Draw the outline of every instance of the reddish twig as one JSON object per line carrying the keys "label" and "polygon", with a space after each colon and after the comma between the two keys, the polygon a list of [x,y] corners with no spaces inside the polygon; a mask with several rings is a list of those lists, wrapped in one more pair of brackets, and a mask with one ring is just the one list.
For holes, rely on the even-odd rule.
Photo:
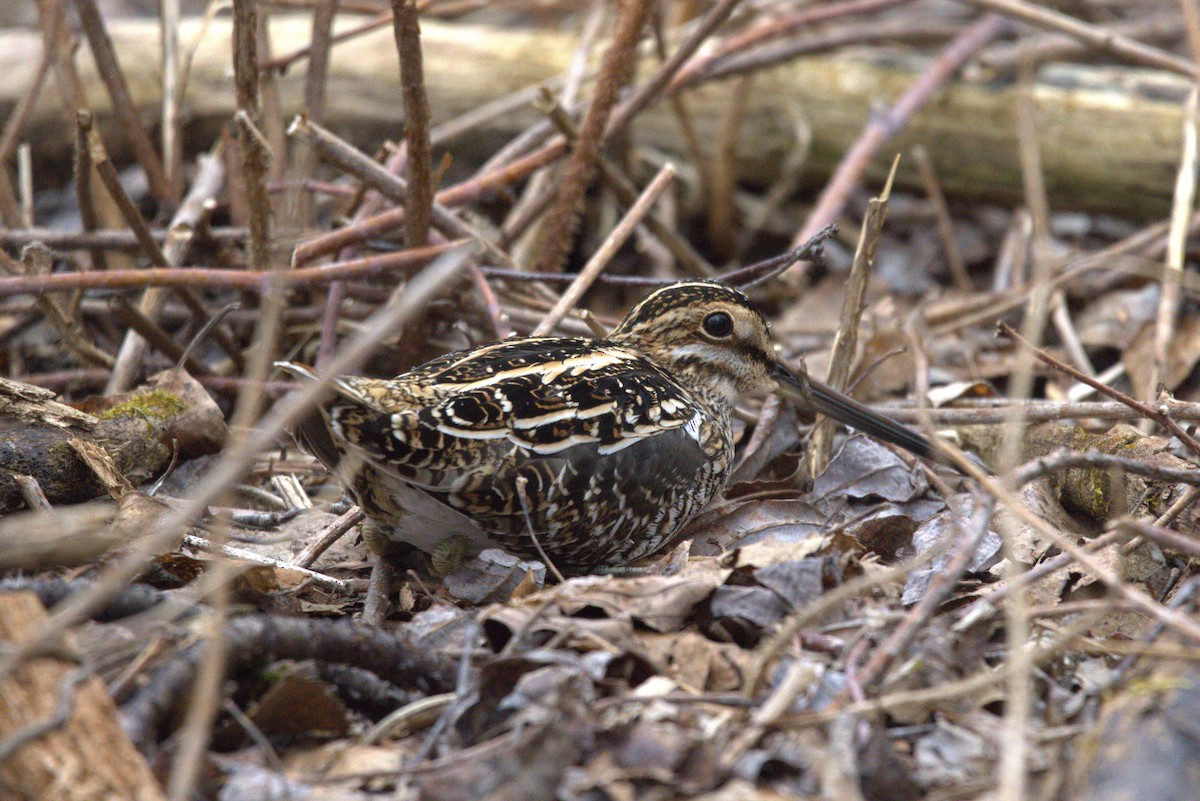
{"label": "reddish twig", "polygon": [[1187,432],[1168,412],[1168,406],[1155,407],[1134,398],[1099,381],[1077,369],[1055,358],[1026,340],[1014,329],[1005,323],[1000,323],[1000,332],[1006,337],[1020,344],[1031,351],[1039,360],[1056,370],[1066,374],[1078,381],[1092,387],[1102,394],[1124,404],[1145,417],[1157,423],[1176,437],[1186,447],[1195,454],[1200,455],[1200,443]]}
{"label": "reddish twig", "polygon": [[98,71],[105,84],[122,131],[128,141],[136,159],[146,175],[151,192],[164,204],[173,205],[179,200],[179,196],[169,181],[131,96],[111,39],[108,34],[95,0],[75,0],[81,26],[87,38]]}
{"label": "reddish twig", "polygon": [[332,281],[390,274],[424,264],[439,254],[465,243],[460,241],[359,259],[318,267],[303,268],[282,272],[273,280],[271,270],[232,270],[197,268],[166,268],[138,270],[116,270],[108,272],[63,273],[35,276],[0,277],[0,297],[73,289],[121,289],[155,287],[227,288],[263,293],[273,285],[282,288],[322,285]]}
{"label": "reddish twig", "polygon": [[637,44],[653,4],[642,0],[625,0],[619,7],[616,29],[599,71],[593,97],[580,126],[578,138],[563,168],[555,201],[545,216],[541,233],[540,252],[534,269],[547,272],[559,270],[568,253],[579,218],[582,200],[596,169],[596,161],[607,125],[621,89],[631,78],[636,56]]}
{"label": "reddish twig", "polygon": [[806,240],[818,229],[838,217],[852,189],[858,184],[870,161],[881,147],[906,125],[911,118],[958,69],[983,46],[1006,30],[1008,23],[999,16],[988,15],[975,22],[952,41],[913,83],[901,98],[886,113],[874,115],[858,139],[845,154],[795,239],[797,244]]}
{"label": "reddish twig", "polygon": [[[515,161],[441,191],[436,196],[436,202],[449,207],[467,204],[517,182],[558,159],[566,150],[565,141],[560,140]],[[357,244],[371,238],[385,235],[395,230],[404,220],[404,208],[386,210],[354,224],[306,242],[296,248],[292,260],[298,265],[346,247]]]}
{"label": "reddish twig", "polygon": [[425,85],[417,7],[415,0],[392,0],[394,32],[399,58],[404,111],[405,140],[407,148],[406,175],[410,193],[409,201],[406,205],[405,228],[405,244],[409,247],[418,247],[426,244],[432,216],[433,195],[432,152],[429,133],[430,111]]}
{"label": "reddish twig", "polygon": [[745,51],[762,43],[829,20],[847,16],[868,14],[906,3],[912,0],[848,0],[844,2],[831,2],[807,6],[794,12],[750,27],[746,30],[725,38],[712,52],[690,62],[676,74],[670,83],[670,91],[675,92],[706,74],[719,62],[738,52]]}

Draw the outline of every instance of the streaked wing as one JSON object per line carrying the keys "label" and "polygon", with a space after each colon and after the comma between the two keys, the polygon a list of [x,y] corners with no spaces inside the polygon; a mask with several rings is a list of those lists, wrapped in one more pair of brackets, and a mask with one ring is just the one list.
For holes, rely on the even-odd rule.
{"label": "streaked wing", "polygon": [[[536,531],[541,545],[562,566],[626,562],[654,552],[719,490],[732,449],[727,421],[712,420],[710,413],[658,367],[631,350],[605,341],[542,339],[504,343],[441,358],[399,378],[386,381],[349,377],[336,380],[337,395],[324,409],[339,450],[465,514],[490,537],[515,552],[536,555],[528,530]],[[388,483],[374,478],[368,483],[379,488]]]}
{"label": "streaked wing", "polygon": [[432,490],[450,491],[450,482],[464,469],[504,459],[509,452],[522,459],[549,455],[580,445],[592,445],[599,456],[617,453],[642,440],[680,428],[689,433],[691,441],[700,443],[694,400],[651,363],[631,350],[602,341],[547,338],[500,343],[463,354],[450,354],[400,378],[386,381],[348,377],[335,382],[339,395],[327,407],[333,431],[350,449],[373,465]]}

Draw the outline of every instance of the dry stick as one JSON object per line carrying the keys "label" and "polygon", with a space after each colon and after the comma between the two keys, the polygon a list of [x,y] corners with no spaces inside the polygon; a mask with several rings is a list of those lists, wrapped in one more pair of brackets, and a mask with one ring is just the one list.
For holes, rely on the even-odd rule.
{"label": "dry stick", "polygon": [[[664,244],[686,272],[697,276],[713,277],[717,272],[715,268],[654,211],[645,216],[645,226]],[[600,177],[627,208],[637,201],[638,191],[632,181],[622,173],[618,165],[602,153],[598,155],[597,166]],[[572,143],[577,135],[575,126],[560,104],[554,102],[547,92],[542,98],[548,118]]]}
{"label": "dry stick", "polygon": [[206,624],[201,629],[203,640],[201,661],[191,688],[184,718],[177,733],[179,746],[172,756],[166,790],[169,801],[189,801],[198,778],[203,756],[208,747],[221,696],[221,689],[228,657],[228,644],[225,637],[230,601],[228,581],[238,573],[229,562],[222,562],[207,572],[212,576],[221,578],[210,598]]}
{"label": "dry stick", "polygon": [[434,197],[432,155],[429,132],[430,110],[425,87],[418,16],[415,0],[392,0],[395,40],[399,55],[404,114],[405,141],[407,148],[406,175],[411,197],[406,205],[405,228],[405,243],[410,247],[422,246],[427,243]]}
{"label": "dry stick", "polygon": [[[1184,107],[1183,124],[1183,147],[1174,191],[1164,278],[1160,283],[1160,294],[1154,332],[1154,348],[1151,366],[1145,386],[1139,389],[1146,398],[1155,395],[1160,382],[1168,379],[1167,372],[1170,347],[1181,308],[1181,288],[1178,278],[1182,273],[1188,244],[1188,230],[1196,193],[1196,172],[1198,164],[1197,145],[1197,87],[1193,86]],[[1185,6],[1192,5],[1192,0],[1182,0]]]}
{"label": "dry stick", "polygon": [[[385,26],[392,21],[392,10],[387,10],[364,22],[355,27],[340,31],[330,38],[330,44],[340,44]],[[265,71],[285,72],[294,62],[310,56],[312,44],[297,48],[293,52],[270,58],[261,62],[260,68]]]}
{"label": "dry stick", "polygon": [[174,197],[180,197],[184,186],[182,122],[181,107],[184,87],[181,82],[181,62],[179,36],[181,16],[181,0],[160,0],[160,37],[162,73],[161,147],[164,173]]}
{"label": "dry stick", "polygon": [[[144,315],[133,305],[123,298],[115,298],[110,302],[114,317],[127,328],[135,331],[153,347],[172,361],[179,363],[185,354],[184,348],[174,341],[169,334],[156,323]],[[189,354],[183,364],[193,376],[210,376],[214,373],[202,362]]]}
{"label": "dry stick", "polygon": [[852,189],[859,184],[861,177],[878,149],[900,131],[917,111],[924,106],[963,64],[989,42],[1007,29],[1008,23],[998,16],[988,15],[973,23],[943,49],[938,56],[912,83],[901,98],[884,113],[873,115],[858,139],[845,154],[793,242],[798,245],[809,238],[821,227],[839,216]]}
{"label": "dry stick", "polygon": [[517,496],[523,513],[527,531],[539,556],[560,585],[566,583],[566,579],[543,549],[533,525],[529,510],[527,495],[527,489],[528,479],[522,475],[518,475],[516,479]]}
{"label": "dry stick", "polygon": [[35,210],[32,150],[28,143],[23,143],[18,148],[17,157],[18,199],[21,212],[20,216],[26,226],[33,225]]}
{"label": "dry stick", "polygon": [[[92,125],[92,114],[81,110],[77,121],[86,140],[89,157],[96,172],[147,257],[159,267],[171,267],[170,259],[151,234],[145,221],[124,188],[99,135]],[[112,379],[105,393],[112,394],[126,388],[139,366],[145,343],[135,335],[128,335],[118,355]],[[210,175],[208,179],[219,184],[215,187],[197,177],[197,185],[176,211],[176,218],[190,218],[193,214],[198,223],[211,211],[206,207],[211,195],[217,193],[223,174]],[[201,325],[211,318],[211,314],[190,288],[178,287],[176,293]],[[219,330],[215,338],[237,366],[241,364],[240,352],[230,336]],[[143,298],[143,311],[149,316],[156,316],[163,299]],[[191,236],[189,231],[183,237],[182,248],[190,242]],[[197,197],[198,188],[209,194]],[[172,233],[181,233],[173,224]],[[182,259],[183,251],[179,251],[177,259]],[[192,207],[197,203],[201,203],[199,209]]]}
{"label": "dry stick", "polygon": [[[1027,423],[1035,423],[1079,419],[1112,420],[1116,421],[1144,419],[1144,413],[1121,403],[1110,402],[1015,401],[986,408],[934,408],[927,412],[934,424],[945,426],[994,425],[1009,420],[1014,412],[1019,410],[1021,418]],[[1200,404],[1171,402],[1170,413],[1175,420],[1200,421]],[[918,420],[921,413],[917,408],[888,405],[879,407],[899,422],[913,422]]]}
{"label": "dry stick", "polygon": [[[38,296],[37,303],[44,317],[56,331],[64,345],[86,363],[111,369],[114,357],[96,345],[81,322],[60,299],[52,296]],[[16,261],[0,250],[0,269],[13,275],[49,275],[52,268],[52,258],[48,249],[36,244],[23,249],[21,262]]]}
{"label": "dry stick", "polygon": [[579,219],[584,195],[595,171],[595,162],[620,90],[630,81],[637,53],[637,43],[653,4],[642,0],[624,0],[620,5],[614,34],[599,70],[592,99],[580,127],[578,141],[564,165],[555,202],[543,220],[539,257],[535,265],[535,270],[549,272],[559,270],[568,253]]}
{"label": "dry stick", "polygon": [[781,37],[839,17],[868,14],[907,3],[912,0],[848,0],[848,2],[831,2],[804,7],[790,14],[755,24],[740,32],[727,37],[709,52],[693,61],[680,71],[671,82],[670,89],[673,92],[705,75],[715,63],[723,60],[732,54],[749,49],[763,42]]}
{"label": "dry stick", "polygon": [[[106,250],[125,251],[138,250],[139,244],[133,232],[123,228],[109,228],[92,231],[67,231],[56,229],[36,227],[20,229],[0,229],[0,246],[23,246],[36,241],[56,250],[84,250],[94,248]],[[217,244],[236,244],[245,240],[246,230],[240,227],[222,226],[204,229],[203,238]],[[157,243],[168,239],[169,233],[167,229],[157,228],[151,230],[151,235]]]}
{"label": "dry stick", "polygon": [[1172,482],[1193,485],[1200,484],[1200,470],[1193,468],[1171,468],[1138,459],[1116,456],[1096,451],[1077,452],[1062,449],[1029,462],[1012,472],[1010,477],[1017,487],[1049,475],[1069,469],[1089,468],[1096,470],[1116,470],[1162,482]]}
{"label": "dry stick", "polygon": [[[1071,317],[1065,293],[1060,289],[1056,289],[1050,296],[1051,313],[1052,321],[1066,351],[1079,368],[1090,375],[1096,376],[1096,370],[1087,354],[1083,344],[1079,337]],[[1124,372],[1124,365],[1120,365],[1120,369]]]}
{"label": "dry stick", "polygon": [[0,165],[9,162],[15,154],[20,141],[21,131],[39,97],[46,78],[54,62],[54,54],[44,46],[39,64],[32,80],[18,99],[17,103],[4,123],[0,138]]}
{"label": "dry stick", "polygon": [[52,511],[52,507],[36,479],[30,476],[21,474],[12,474],[11,477],[29,510]]}
{"label": "dry stick", "polygon": [[[233,0],[233,45],[234,79],[237,108],[235,117],[240,155],[241,177],[248,207],[249,239],[246,253],[252,267],[261,270],[272,266],[269,250],[270,228],[270,199],[266,189],[268,150],[255,126],[259,110],[258,36],[259,20],[254,0]],[[199,776],[204,752],[207,748],[219,705],[220,689],[228,654],[225,631],[230,595],[227,583],[221,582],[212,598],[211,631],[204,645],[204,651],[180,733],[180,747],[173,756],[167,790],[171,801],[184,801],[191,796]],[[264,380],[273,357],[283,299],[281,290],[266,293],[264,314],[256,328],[251,360],[247,366],[250,379]],[[262,398],[261,388],[247,383],[237,395],[232,421],[235,427],[247,427],[258,417]],[[223,526],[214,533],[218,547],[222,545],[225,530]],[[218,565],[221,571],[229,570],[229,565]]]}
{"label": "dry stick", "polygon": [[360,508],[354,507],[337,518],[318,535],[312,539],[297,556],[294,563],[299,567],[310,568],[320,556],[339,539],[365,519],[365,515]]}
{"label": "dry stick", "polygon": [[[298,116],[289,128],[289,134],[311,143],[320,157],[369,185],[386,198],[411,207],[410,185],[406,180],[392,174],[360,151],[331,132],[303,116]],[[484,247],[488,255],[507,266],[514,266],[508,256],[482,233],[462,220],[451,210],[439,202],[434,202],[430,210],[432,221],[439,231],[448,236],[473,239]]]}
{"label": "dry stick", "polygon": [[379,555],[375,555],[363,606],[362,617],[363,622],[371,625],[382,626],[390,606],[389,597],[390,589],[395,573],[395,568],[392,562]]}
{"label": "dry stick", "polygon": [[[980,56],[980,64],[989,70],[1011,71],[1020,63],[1040,64],[1053,61],[1065,62],[1081,60],[1087,57],[1091,50],[1089,44],[1073,37],[1059,33],[1049,33],[1036,36],[1027,36],[1005,48],[994,48]],[[1176,40],[1179,34],[1179,19],[1173,8],[1155,13],[1144,13],[1133,19],[1115,20],[1102,28],[1136,40]]]}
{"label": "dry stick", "polygon": [[[525,157],[441,191],[436,196],[436,200],[447,207],[467,204],[525,178],[530,174],[554,162],[566,151],[565,141],[559,140]],[[389,233],[404,220],[404,208],[388,210],[304,243],[296,248],[293,258],[294,264],[301,264],[337,250]]]}
{"label": "dry stick", "polygon": [[66,115],[69,120],[80,110],[88,107],[86,92],[74,61],[74,41],[67,27],[65,2],[61,0],[37,0],[39,11],[39,23],[42,36],[44,50],[52,55],[57,83]]}
{"label": "dry stick", "polygon": [[1200,542],[1189,536],[1179,532],[1157,526],[1145,521],[1127,519],[1116,522],[1116,529],[1130,534],[1134,537],[1128,545],[1135,545],[1143,540],[1148,540],[1165,550],[1173,551],[1193,557],[1200,557]]}
{"label": "dry stick", "polygon": [[496,338],[503,339],[513,336],[515,332],[509,324],[496,295],[483,272],[478,265],[472,264],[469,269],[469,276],[479,295],[492,326],[493,332]]}
{"label": "dry stick", "polygon": [[164,205],[173,206],[180,198],[166,175],[149,136],[144,127],[117,59],[113,43],[106,30],[95,0],[75,0],[81,26],[87,38],[98,71],[106,87],[122,131],[127,138],[136,160],[146,175],[151,193]]}
{"label": "dry stick", "polygon": [[[838,329],[831,346],[831,362],[826,380],[835,390],[844,391],[848,383],[851,366],[857,351],[858,330],[865,305],[866,290],[878,243],[885,225],[890,194],[899,163],[899,155],[893,161],[890,173],[879,196],[869,201],[846,286]],[[811,447],[808,452],[809,475],[817,476],[828,466],[836,425],[832,420],[821,420],[813,432]]]}
{"label": "dry stick", "polygon": [[[437,146],[464,134],[490,120],[507,114],[511,114],[534,101],[540,88],[535,86],[521,89],[472,109],[457,117],[434,127],[430,132],[430,145]],[[383,206],[383,197],[377,193],[367,192],[354,214],[354,221],[357,222],[377,213]],[[407,147],[393,149],[385,164],[388,173],[395,177],[402,172],[407,161]],[[391,21],[392,15],[390,9],[381,16],[384,24]],[[418,10],[423,10],[427,3],[419,4]]]}
{"label": "dry stick", "polygon": [[[305,81],[305,115],[312,119],[323,122],[325,115],[326,91],[332,41],[331,37],[334,18],[340,7],[339,0],[323,0],[313,18],[313,32],[311,40],[311,55]],[[316,363],[321,368],[330,357],[336,342],[337,326],[345,293],[345,286],[339,282],[330,285],[325,298],[325,308],[320,327]],[[312,180],[316,171],[318,158],[310,142],[299,142],[295,145],[293,171],[305,181]],[[309,193],[301,190],[296,196],[296,229],[308,228],[316,221],[315,206]]]}
{"label": "dry stick", "polygon": [[720,0],[693,29],[689,35],[680,43],[669,59],[661,65],[649,79],[635,90],[632,96],[616,109],[608,126],[607,135],[611,137],[624,131],[635,117],[659,99],[663,93],[670,90],[671,82],[688,61],[712,34],[724,24],[742,0]]}
{"label": "dry stick", "polygon": [[338,327],[346,294],[345,282],[339,281],[330,282],[325,298],[323,312],[320,319],[320,325],[318,337],[318,347],[314,364],[322,370],[334,351],[337,338]]}
{"label": "dry stick", "polygon": [[347,582],[307,568],[308,566],[271,558],[250,550],[227,545],[194,535],[185,535],[182,541],[184,545],[205,552],[235,560],[268,566],[281,570],[294,570],[303,575],[305,579],[325,589],[345,595],[349,594],[351,585]]}
{"label": "dry stick", "polygon": [[[1050,227],[1050,211],[1041,160],[1033,90],[1036,80],[1032,66],[1024,63],[1019,69],[1016,123],[1025,200],[1032,224],[1030,299],[1022,320],[1022,332],[1033,342],[1042,342],[1049,314],[1049,301],[1055,264]],[[1005,640],[1012,666],[1007,678],[1007,702],[1005,706],[1000,771],[1000,794],[1002,801],[1019,801],[1025,796],[1027,743],[1023,734],[1028,722],[1033,699],[1032,672],[1033,666],[1026,645],[1031,633],[1028,604],[1024,595],[1018,594],[1011,597],[1005,608]],[[1000,447],[995,466],[997,471],[1003,473],[1015,467],[1021,458],[1021,442],[1025,423],[1017,410],[1002,426]],[[1018,398],[1030,397],[1033,388],[1034,362],[1027,352],[1016,357],[1009,384],[1009,395]],[[1008,561],[1007,576],[1017,575],[1022,569],[1017,554],[1017,531],[1009,520],[1002,519],[999,526],[1002,539],[1002,554]]]}
{"label": "dry stick", "polygon": [[911,151],[920,173],[927,197],[933,209],[948,266],[957,288],[963,292],[974,293],[975,287],[962,259],[945,195],[927,150],[923,145],[917,145]]}
{"label": "dry stick", "polygon": [[[144,250],[149,243],[154,246],[146,255],[162,269],[157,272],[174,272],[188,251],[197,227],[201,225],[210,212],[208,204],[220,191],[224,183],[224,172],[219,155],[211,154],[200,158],[200,168],[187,195],[179,206],[168,228],[168,235],[161,249],[138,214],[130,225],[137,240]],[[110,394],[126,390],[132,383],[146,352],[146,342],[134,332],[128,332],[118,353],[117,360],[105,391]],[[178,296],[202,324],[211,316],[203,308],[186,281],[178,281],[170,286],[176,287]],[[166,301],[166,292],[149,289],[138,306],[142,314],[152,320],[157,318]],[[243,364],[239,347],[222,327],[215,331],[217,341],[240,370]]]}
{"label": "dry stick", "polygon": [[188,287],[238,289],[264,294],[273,286],[280,289],[298,286],[317,286],[335,281],[390,274],[424,264],[434,257],[463,244],[463,239],[448,243],[323,266],[291,270],[277,276],[277,271],[211,269],[207,268],[120,270],[108,272],[64,273],[36,276],[0,277],[0,297],[68,289],[108,289],[158,287],[184,288]]}
{"label": "dry stick", "polygon": [[[720,0],[694,28],[667,61],[663,63],[647,81],[635,90],[629,99],[617,106],[607,126],[606,135],[611,137],[623,131],[637,115],[658,99],[666,89],[672,77],[700,47],[728,18],[741,0]],[[454,200],[450,200],[451,189],[438,196],[449,205],[465,202],[496,183],[504,184],[505,172],[516,175],[508,183],[558,159],[566,149],[565,137],[559,136],[539,149],[510,164],[501,164],[489,172],[484,172],[460,186]]]}
{"label": "dry stick", "polygon": [[942,46],[962,30],[962,23],[937,20],[914,24],[911,18],[880,23],[866,29],[856,25],[818,31],[720,59],[687,86],[723,80],[736,76],[757,72],[784,64],[805,56],[826,53],[851,47],[863,47],[873,44],[893,47],[903,44],[931,47]]}
{"label": "dry stick", "polygon": [[596,276],[603,270],[641,222],[653,204],[670,185],[676,174],[674,166],[668,162],[659,172],[582,269],[558,301],[534,330],[532,336],[543,336],[549,333],[579,301],[592,284]]}
{"label": "dry stick", "polygon": [[738,135],[745,118],[746,104],[753,89],[753,75],[744,75],[735,80],[731,88],[733,97],[721,112],[714,151],[706,160],[699,162],[707,166],[701,169],[702,180],[705,186],[707,211],[706,224],[716,260],[726,262],[733,257],[736,249],[736,211],[735,206]]}
{"label": "dry stick", "polygon": [[[235,111],[235,122],[247,126],[249,132],[258,137],[266,159],[264,187],[283,182],[291,159],[287,158],[286,120],[288,116],[284,114],[282,93],[279,77],[276,73],[259,71],[258,76],[258,105],[254,113],[244,113],[245,120],[239,121]],[[269,5],[262,5],[257,20],[256,40],[259,60],[269,58],[271,54],[270,15],[272,11]],[[276,218],[270,217],[267,222],[272,224]],[[245,110],[238,106],[239,111]],[[236,48],[236,34],[234,42]]]}
{"label": "dry stick", "polygon": [[1058,30],[1082,41],[1097,49],[1129,62],[1166,70],[1190,77],[1197,77],[1196,65],[1190,61],[1160,49],[1142,43],[1103,27],[1092,24],[1051,9],[1018,0],[959,0],[965,3],[1003,14],[1049,30]]}
{"label": "dry stick", "polygon": [[[325,117],[326,91],[330,54],[330,40],[332,24],[339,7],[338,0],[319,0],[312,19],[311,56],[308,62],[304,86],[304,111],[311,118],[321,122]],[[287,205],[289,220],[284,223],[289,228],[300,231],[307,230],[314,225],[316,218],[315,206],[312,193],[307,190],[306,184],[313,179],[318,160],[309,144],[300,142],[293,149],[291,162],[287,169],[290,201]]]}
{"label": "dry stick", "polygon": [[259,108],[258,42],[257,36],[258,18],[256,4],[251,0],[234,0],[233,11],[234,29],[233,33],[234,73],[242,180],[249,209],[249,232],[248,255],[251,266],[256,269],[266,269],[269,264],[269,235],[270,200],[266,188],[266,181],[268,153],[254,127]]}
{"label": "dry stick", "polygon": [[[514,261],[527,266],[534,261],[539,229],[535,225],[554,201],[557,176],[551,170],[543,170],[533,176],[509,208],[501,225],[505,244],[510,243]],[[589,69],[594,61],[593,52],[603,33],[609,10],[615,11],[617,4],[592,0],[587,16],[582,20],[578,40],[562,79],[557,102],[564,109],[577,110],[582,83],[589,73]],[[543,142],[552,135],[552,119],[537,121],[496,151],[479,171],[483,172],[524,152],[526,148]],[[553,88],[549,85],[542,87],[540,96],[544,104],[553,105]],[[577,137],[567,135],[567,143],[571,147]],[[575,119],[571,118],[571,128],[575,130]]]}
{"label": "dry stick", "polygon": [[1003,335],[1030,349],[1037,358],[1056,370],[1062,372],[1123,404],[1168,430],[1186,447],[1195,454],[1200,455],[1200,444],[1171,417],[1172,405],[1164,403],[1155,408],[1094,379],[1071,366],[1064,363],[1033,345],[1005,323],[1000,323],[1000,330]]}
{"label": "dry stick", "polygon": [[[74,171],[76,198],[84,231],[93,231],[100,227],[100,221],[95,207],[91,179],[93,172],[92,162],[89,156],[87,132],[92,128],[93,120],[91,112],[81,111],[76,129],[74,163]],[[106,253],[101,248],[90,248],[89,253],[92,269],[106,271],[110,268]]]}
{"label": "dry stick", "polygon": [[33,79],[22,94],[0,133],[0,222],[9,227],[20,227],[22,222],[15,190],[10,179],[7,166],[15,154],[19,144],[21,130],[41,93],[45,80],[54,61],[54,54],[43,45],[41,59]]}
{"label": "dry stick", "polygon": [[134,234],[142,250],[151,261],[157,264],[165,264],[166,260],[158,244],[150,234],[149,229],[140,212],[121,184],[116,170],[100,137],[93,124],[93,116],[90,111],[81,110],[78,115],[78,129],[92,164],[110,196],[118,208],[123,218]]}

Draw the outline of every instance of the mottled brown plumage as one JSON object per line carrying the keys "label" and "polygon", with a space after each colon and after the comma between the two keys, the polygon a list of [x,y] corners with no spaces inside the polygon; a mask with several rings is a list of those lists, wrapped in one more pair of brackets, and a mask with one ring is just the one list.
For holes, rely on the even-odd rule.
{"label": "mottled brown plumage", "polygon": [[[390,381],[346,376],[335,380],[336,396],[321,407],[321,419],[299,432],[306,444],[347,486],[367,515],[373,546],[396,539],[429,551],[450,537],[464,537],[476,549],[496,545],[526,556],[538,556],[533,537],[558,568],[574,572],[624,565],[662,550],[724,487],[733,465],[732,411],[738,396],[780,389],[855,427],[927,456],[930,447],[923,438],[824,386],[789,371],[777,362],[767,322],[740,291],[710,282],[684,282],[659,289],[637,305],[607,339],[557,338],[513,339],[440,357]],[[284,364],[293,373],[312,376],[306,368]]]}

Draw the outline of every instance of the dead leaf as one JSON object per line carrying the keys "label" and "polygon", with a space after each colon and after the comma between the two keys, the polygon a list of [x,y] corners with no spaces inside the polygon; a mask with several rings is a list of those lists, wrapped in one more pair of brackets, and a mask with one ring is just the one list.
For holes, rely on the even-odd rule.
{"label": "dead leaf", "polygon": [[814,480],[812,498],[827,502],[830,497],[843,497],[855,500],[878,499],[897,502],[911,501],[928,491],[928,484],[920,470],[910,466],[888,448],[864,436],[853,436],[847,440],[834,457],[826,470]]}
{"label": "dead leaf", "polygon": [[[692,556],[717,555],[736,548],[743,548],[760,543],[780,543],[796,548],[814,539],[819,542],[829,525],[828,516],[806,502],[797,500],[746,501],[732,508],[730,512],[717,518],[694,538],[691,552]],[[808,543],[803,547],[814,547]]]}
{"label": "dead leaf", "polygon": [[520,589],[527,594],[540,588],[545,584],[546,568],[541,562],[524,560],[505,551],[487,548],[475,557],[466,560],[444,578],[444,585],[452,597],[476,605],[504,602]]}
{"label": "dead leaf", "polygon": [[573,579],[560,587],[555,601],[567,613],[591,607],[601,610],[610,617],[632,619],[655,631],[664,632],[678,630],[697,605],[707,599],[724,580],[729,571],[715,568],[707,569],[690,569],[686,574],[675,576],[652,576],[618,579],[592,577]]}

